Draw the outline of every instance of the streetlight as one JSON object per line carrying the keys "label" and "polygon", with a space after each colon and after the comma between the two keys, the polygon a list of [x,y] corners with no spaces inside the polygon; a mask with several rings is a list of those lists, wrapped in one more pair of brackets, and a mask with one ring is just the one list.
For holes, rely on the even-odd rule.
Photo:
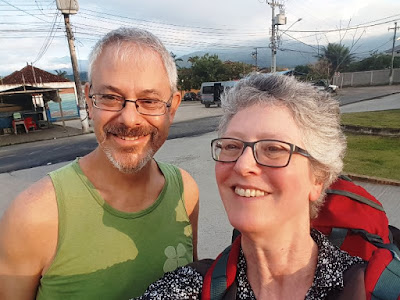
{"label": "streetlight", "polygon": [[282,36],[284,34],[293,26],[297,23],[303,20],[301,19],[303,18],[300,18],[293,23],[285,30],[279,35],[279,41]]}

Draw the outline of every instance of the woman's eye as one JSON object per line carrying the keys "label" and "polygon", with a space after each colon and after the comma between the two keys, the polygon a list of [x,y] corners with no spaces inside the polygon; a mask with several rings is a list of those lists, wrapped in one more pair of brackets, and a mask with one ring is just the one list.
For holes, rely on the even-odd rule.
{"label": "woman's eye", "polygon": [[227,144],[222,148],[225,150],[236,150],[241,148],[237,145],[235,144]]}

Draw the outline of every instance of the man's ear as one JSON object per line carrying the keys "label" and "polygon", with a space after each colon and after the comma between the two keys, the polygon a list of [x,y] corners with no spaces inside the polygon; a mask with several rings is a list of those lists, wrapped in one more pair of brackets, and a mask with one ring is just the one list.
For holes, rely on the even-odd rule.
{"label": "man's ear", "polygon": [[179,91],[177,92],[175,92],[172,97],[171,106],[169,109],[169,111],[170,121],[172,122],[174,118],[176,112],[181,102],[181,95]]}
{"label": "man's ear", "polygon": [[85,91],[85,99],[88,110],[88,114],[90,119],[94,118],[93,117],[93,105],[92,101],[89,97],[90,93],[90,88],[91,86],[89,82],[87,82],[84,89]]}

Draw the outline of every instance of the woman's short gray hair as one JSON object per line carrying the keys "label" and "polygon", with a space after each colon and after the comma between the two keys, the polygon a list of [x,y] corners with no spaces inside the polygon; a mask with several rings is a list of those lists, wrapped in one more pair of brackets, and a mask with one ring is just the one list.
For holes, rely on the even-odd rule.
{"label": "woman's short gray hair", "polygon": [[148,31],[142,29],[122,27],[121,28],[111,31],[95,44],[89,56],[88,80],[91,81],[92,73],[95,62],[105,48],[109,46],[117,47],[116,56],[118,52],[122,53],[121,49],[127,44],[131,43],[139,47],[146,47],[151,49],[160,55],[168,76],[172,93],[177,91],[177,72],[176,65],[171,55],[158,37]]}
{"label": "woman's short gray hair", "polygon": [[343,167],[343,159],[346,147],[346,140],[340,126],[340,116],[339,103],[328,94],[319,92],[309,84],[300,82],[290,76],[253,73],[240,81],[222,97],[222,107],[224,113],[220,122],[219,131],[220,137],[224,134],[231,119],[239,111],[253,105],[283,105],[291,111],[294,119],[302,134],[304,147],[313,157],[310,161],[314,173],[318,181],[323,183],[323,192],[318,200],[310,203],[310,218],[315,218],[323,202],[326,188],[337,179]]}

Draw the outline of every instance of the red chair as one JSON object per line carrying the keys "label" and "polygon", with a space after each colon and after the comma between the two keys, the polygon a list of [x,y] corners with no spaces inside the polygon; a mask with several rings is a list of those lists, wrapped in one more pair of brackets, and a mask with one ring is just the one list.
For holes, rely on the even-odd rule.
{"label": "red chair", "polygon": [[24,120],[26,128],[28,129],[28,132],[32,127],[35,130],[37,130],[37,125],[35,121],[34,121],[32,117],[26,117]]}

